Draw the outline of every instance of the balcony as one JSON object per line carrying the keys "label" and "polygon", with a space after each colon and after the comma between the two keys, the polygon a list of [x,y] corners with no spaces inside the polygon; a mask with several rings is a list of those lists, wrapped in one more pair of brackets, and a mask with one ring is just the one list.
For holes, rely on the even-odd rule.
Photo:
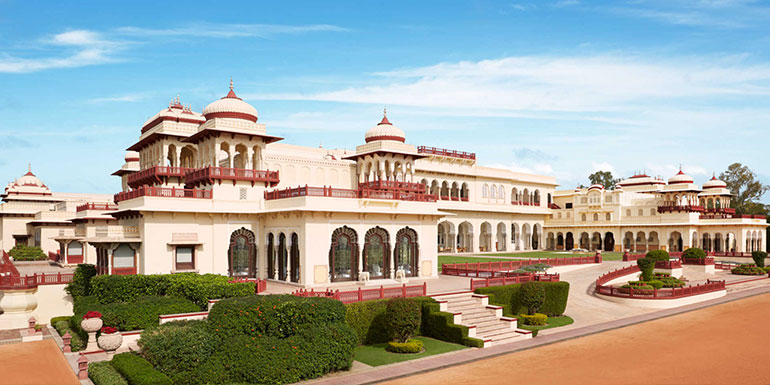
{"label": "balcony", "polygon": [[203,168],[189,170],[185,175],[185,183],[195,185],[200,183],[205,184],[211,184],[216,180],[232,180],[234,184],[237,181],[248,181],[253,185],[257,182],[266,182],[273,186],[279,184],[279,171],[274,171],[256,170],[235,168],[213,167],[205,167]]}
{"label": "balcony", "polygon": [[96,238],[116,238],[120,239],[131,238],[139,238],[139,230],[138,226],[132,226],[112,225],[110,226],[102,226],[94,228],[94,234]]}
{"label": "balcony", "polygon": [[181,167],[156,166],[148,168],[129,175],[127,181],[129,186],[136,188],[145,185],[156,185],[164,182],[164,178],[173,177],[181,178],[185,177],[185,174],[193,169]]}
{"label": "balcony", "polygon": [[452,150],[440,148],[423,146],[418,146],[417,151],[421,154],[425,154],[441,156],[463,159],[474,160],[476,159],[476,154],[462,151]]}
{"label": "balcony", "polygon": [[114,195],[114,200],[116,203],[140,197],[156,197],[179,198],[212,199],[212,190],[190,189],[157,187],[143,186],[133,190],[119,193]]}
{"label": "balcony", "polygon": [[535,202],[517,201],[511,201],[512,206],[513,205],[532,206],[538,206],[540,205],[539,202]]}
{"label": "balcony", "polygon": [[421,183],[412,183],[396,181],[388,181],[378,180],[369,182],[359,183],[359,189],[382,190],[393,190],[410,191],[420,193],[424,193],[426,190],[426,186]]}
{"label": "balcony", "polygon": [[118,206],[114,204],[106,203],[87,203],[82,205],[81,205],[76,208],[76,212],[80,212],[89,210],[112,211],[117,210]]}
{"label": "balcony", "polygon": [[668,205],[666,206],[658,206],[657,210],[659,213],[672,212],[703,212],[704,210],[703,206],[687,205],[680,206],[678,205]]}
{"label": "balcony", "polygon": [[347,189],[341,189],[329,187],[313,187],[305,186],[295,188],[270,191],[265,191],[264,196],[265,200],[272,200],[306,196],[317,197],[350,198],[348,199],[373,199],[396,200],[426,202],[436,202],[436,196],[428,194],[407,192],[395,190],[377,190],[361,189],[357,190]]}

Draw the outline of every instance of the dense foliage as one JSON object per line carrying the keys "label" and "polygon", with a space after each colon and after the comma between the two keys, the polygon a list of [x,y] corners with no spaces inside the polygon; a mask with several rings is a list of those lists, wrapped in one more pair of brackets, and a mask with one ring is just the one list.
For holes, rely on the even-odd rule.
{"label": "dense foliage", "polygon": [[518,315],[519,320],[523,321],[523,325],[538,326],[546,325],[548,320],[548,316],[544,314],[540,313],[536,313],[532,315],[522,314]]}
{"label": "dense foliage", "polygon": [[653,251],[648,251],[645,256],[645,258],[654,260],[655,261],[667,261],[671,258],[670,257],[669,253],[665,250],[651,250]]}
{"label": "dense foliage", "polygon": [[[475,289],[475,293],[489,295],[489,303],[494,305],[503,306],[503,312],[505,316],[513,317],[526,312],[526,308],[521,302],[519,294],[518,294],[522,284],[514,284],[510,285]],[[539,311],[549,316],[559,316],[563,314],[566,309],[570,286],[568,282],[535,282],[544,287],[546,293],[544,302]]]}
{"label": "dense foliage", "polygon": [[70,323],[72,329],[80,331],[80,319],[89,311],[100,311],[105,326],[112,326],[122,331],[140,330],[158,325],[160,315],[195,312],[200,310],[196,304],[184,298],[150,296],[140,297],[130,302],[125,302],[101,304],[92,296],[77,298],[73,307],[74,315]]}
{"label": "dense foliage", "polygon": [[628,284],[632,286],[645,286],[645,285],[653,287],[655,289],[660,289],[664,287],[664,282],[659,280],[652,280],[648,281],[629,281]]}
{"label": "dense foliage", "polygon": [[649,281],[653,279],[653,275],[655,264],[655,260],[650,259],[646,258],[636,260],[637,264],[641,271],[642,281]]}
{"label": "dense foliage", "polygon": [[389,341],[390,337],[386,325],[385,309],[389,300],[385,299],[351,303],[346,305],[346,318],[348,325],[352,327],[356,333],[359,345],[380,343]]}
{"label": "dense foliage", "polygon": [[443,341],[455,343],[473,347],[483,347],[483,341],[480,339],[468,337],[468,329],[466,326],[454,324],[454,319],[453,314],[440,311],[440,305],[433,299],[429,297],[420,297],[414,299],[420,302],[421,306],[422,321],[421,330],[422,335]]}
{"label": "dense foliage", "polygon": [[95,266],[91,264],[79,264],[74,272],[72,281],[65,288],[66,292],[74,298],[75,297],[89,296],[91,289],[91,280],[97,273]]}
{"label": "dense foliage", "polygon": [[752,264],[744,264],[734,268],[730,270],[732,274],[741,275],[762,275],[767,274],[765,269]]}
{"label": "dense foliage", "polygon": [[171,385],[173,384],[167,376],[157,370],[145,359],[134,353],[124,353],[115,355],[110,363],[125,379],[129,385]]}
{"label": "dense foliage", "polygon": [[389,342],[386,350],[393,353],[408,354],[413,354],[420,353],[423,349],[423,342],[417,339],[409,339],[404,342]]}
{"label": "dense foliage", "polygon": [[404,343],[419,331],[421,323],[421,308],[417,301],[407,298],[395,298],[388,301],[385,313],[386,327],[390,334],[391,339],[397,342]]}
{"label": "dense foliage", "polygon": [[93,362],[88,365],[88,375],[90,380],[96,385],[128,385],[128,383],[114,367],[109,361],[103,361],[99,362]]}
{"label": "dense foliage", "polygon": [[38,261],[45,260],[48,258],[47,256],[40,247],[23,245],[24,244],[16,244],[8,253],[10,257],[11,257],[16,261]]}
{"label": "dense foliage", "polygon": [[753,252],[752,253],[752,257],[757,267],[765,267],[765,258],[767,258],[768,253],[764,251],[755,251]]}
{"label": "dense foliage", "polygon": [[71,351],[76,352],[82,350],[86,345],[85,341],[83,340],[77,332],[71,329],[69,321],[71,317],[68,316],[64,317],[55,317],[51,319],[50,325],[54,327],[61,337],[68,333],[69,333],[71,337],[70,342]]}
{"label": "dense foliage", "polygon": [[682,254],[682,258],[685,259],[705,259],[707,256],[705,251],[699,248],[695,247],[693,247],[686,249]]}
{"label": "dense foliage", "polygon": [[545,302],[546,294],[545,289],[539,282],[533,281],[522,283],[519,293],[520,302],[527,310],[527,314],[532,315],[538,312]]}
{"label": "dense foliage", "polygon": [[219,342],[215,335],[209,332],[205,321],[175,321],[144,330],[138,343],[142,350],[142,355],[155,367],[172,378],[176,384],[184,382],[184,379],[193,375],[197,367],[204,363],[217,349]]}

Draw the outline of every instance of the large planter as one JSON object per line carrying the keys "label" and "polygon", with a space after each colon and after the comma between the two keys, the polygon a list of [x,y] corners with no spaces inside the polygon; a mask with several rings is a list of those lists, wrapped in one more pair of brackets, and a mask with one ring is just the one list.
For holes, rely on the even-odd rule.
{"label": "large planter", "polygon": [[85,331],[89,333],[93,333],[99,331],[103,325],[103,322],[101,318],[89,318],[81,320],[81,328]]}
{"label": "large planter", "polygon": [[98,346],[106,352],[108,358],[111,358],[115,351],[122,345],[123,339],[122,335],[118,332],[109,334],[103,333],[98,337]]}

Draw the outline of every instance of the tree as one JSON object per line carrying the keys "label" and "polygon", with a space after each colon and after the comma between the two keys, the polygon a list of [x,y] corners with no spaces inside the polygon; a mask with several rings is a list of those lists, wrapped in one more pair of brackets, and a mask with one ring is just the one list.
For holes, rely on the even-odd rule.
{"label": "tree", "polygon": [[419,329],[421,321],[421,306],[417,301],[411,298],[395,298],[388,301],[385,312],[386,326],[391,334],[391,338],[397,342],[404,343],[416,333]]}
{"label": "tree", "polygon": [[768,210],[767,206],[759,202],[764,193],[770,190],[770,185],[764,185],[756,178],[756,174],[747,167],[739,163],[734,163],[729,166],[727,170],[719,175],[719,178],[727,184],[727,187],[733,195],[731,202],[732,208],[736,209],[736,214],[749,214],[753,215],[762,214],[766,214]]}
{"label": "tree", "polygon": [[527,315],[535,315],[540,309],[545,301],[546,294],[545,289],[541,282],[533,281],[529,281],[522,284],[519,290],[520,300],[521,304],[527,309]]}
{"label": "tree", "polygon": [[614,190],[615,186],[621,179],[615,179],[610,171],[600,171],[593,172],[588,178],[591,184],[599,184],[603,185],[606,189],[610,190]]}

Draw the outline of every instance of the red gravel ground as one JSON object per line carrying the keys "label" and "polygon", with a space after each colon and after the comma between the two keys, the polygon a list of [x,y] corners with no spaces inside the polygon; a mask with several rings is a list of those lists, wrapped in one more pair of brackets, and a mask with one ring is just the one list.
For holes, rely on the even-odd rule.
{"label": "red gravel ground", "polygon": [[0,345],[0,385],[80,385],[80,381],[76,377],[61,351],[52,339],[47,340],[5,345]]}
{"label": "red gravel ground", "polygon": [[770,319],[770,293],[707,308],[545,346],[395,380],[387,384],[587,384],[595,385],[613,384],[770,384],[770,371],[765,364],[770,351],[770,333],[765,332],[765,326]]}

